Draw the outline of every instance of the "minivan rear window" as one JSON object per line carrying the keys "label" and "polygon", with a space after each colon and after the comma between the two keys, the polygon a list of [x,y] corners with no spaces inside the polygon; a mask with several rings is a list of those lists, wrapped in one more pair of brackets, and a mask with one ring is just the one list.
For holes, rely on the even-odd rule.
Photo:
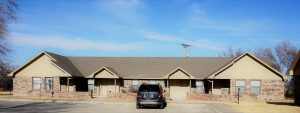
{"label": "minivan rear window", "polygon": [[143,92],[148,91],[153,92],[151,91],[158,92],[160,91],[160,89],[158,85],[141,85],[139,89],[139,92]]}

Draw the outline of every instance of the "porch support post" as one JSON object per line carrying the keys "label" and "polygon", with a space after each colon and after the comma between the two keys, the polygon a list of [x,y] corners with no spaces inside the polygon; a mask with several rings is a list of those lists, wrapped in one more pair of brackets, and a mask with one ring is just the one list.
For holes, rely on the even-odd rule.
{"label": "porch support post", "polygon": [[191,89],[192,85],[191,87],[192,81],[190,78],[190,92],[191,94]]}
{"label": "porch support post", "polygon": [[67,77],[67,92],[69,92],[69,77]]}
{"label": "porch support post", "polygon": [[214,81],[212,79],[212,87],[211,94],[213,94],[213,92],[214,86],[213,88],[214,84]]}
{"label": "porch support post", "polygon": [[122,92],[120,90],[120,85],[125,83],[123,81],[123,79],[122,81],[120,78],[118,79],[119,81],[118,93]]}
{"label": "porch support post", "polygon": [[115,87],[115,91],[114,91],[116,94],[116,83],[117,79],[113,79],[115,80],[114,83]]}
{"label": "porch support post", "polygon": [[168,91],[170,94],[170,88],[169,83],[169,79],[167,79],[167,85]]}

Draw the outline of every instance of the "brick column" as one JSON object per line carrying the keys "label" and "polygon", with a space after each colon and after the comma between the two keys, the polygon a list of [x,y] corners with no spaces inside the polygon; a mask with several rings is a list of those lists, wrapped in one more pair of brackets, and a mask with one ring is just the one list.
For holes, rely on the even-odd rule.
{"label": "brick column", "polygon": [[245,86],[246,90],[245,88],[245,94],[250,94],[250,90],[251,86],[250,81],[248,78],[246,81],[245,79]]}
{"label": "brick column", "polygon": [[53,77],[53,90],[54,92],[62,90],[60,88],[60,77]]}
{"label": "brick column", "polygon": [[237,80],[233,79],[230,79],[230,93],[231,95],[235,95],[235,81]]}

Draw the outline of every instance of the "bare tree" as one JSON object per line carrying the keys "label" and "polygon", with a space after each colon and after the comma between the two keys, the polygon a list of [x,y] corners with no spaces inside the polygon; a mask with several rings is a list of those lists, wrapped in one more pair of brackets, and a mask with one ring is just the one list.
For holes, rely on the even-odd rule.
{"label": "bare tree", "polygon": [[[288,41],[282,41],[284,42],[280,42],[275,48],[275,50],[279,64],[280,70],[281,72],[285,73],[289,67],[291,63],[294,59],[297,53],[297,48],[294,46]],[[285,90],[285,95],[288,97],[293,97],[294,93],[294,81],[293,77],[289,77],[289,79],[285,84],[286,89]]]}
{"label": "bare tree", "polygon": [[255,51],[254,50],[254,55],[259,58],[263,58],[272,60],[272,62],[271,66],[275,69],[279,71],[281,71],[279,62],[278,61],[276,58],[275,54],[274,53],[271,48],[261,48],[259,49]]}
{"label": "bare tree", "polygon": [[17,7],[17,4],[15,0],[1,0],[0,3],[0,57],[2,61],[4,57],[9,54],[10,50],[7,42],[8,28],[8,23],[16,20],[16,15],[15,11]]}
{"label": "bare tree", "polygon": [[[274,52],[271,48],[262,48],[258,49],[253,52],[256,57],[261,58],[266,58],[271,59],[274,65],[271,66],[283,73],[288,69],[295,56],[297,53],[297,48],[294,46],[288,41],[281,41],[283,42],[279,42],[274,48]],[[228,48],[227,51],[224,52],[219,55],[219,56],[228,57],[234,57],[242,55],[245,51],[241,49],[239,49],[233,50],[232,48]]]}
{"label": "bare tree", "polygon": [[278,59],[280,65],[278,66],[280,66],[280,70],[281,72],[285,72],[289,67],[290,65],[297,53],[297,48],[294,46],[288,41],[282,41],[284,42],[280,42],[275,48],[276,55]]}
{"label": "bare tree", "polygon": [[0,88],[3,87],[1,88],[7,89],[12,82],[11,83],[11,78],[7,77],[6,75],[11,71],[11,67],[7,60],[7,56],[11,53],[11,49],[10,48],[7,40],[9,31],[8,29],[8,25],[11,21],[15,21],[16,19],[16,14],[15,12],[17,8],[17,4],[16,0],[0,0]]}
{"label": "bare tree", "polygon": [[12,78],[6,75],[8,74],[14,69],[13,66],[10,66],[9,63],[5,62],[0,62],[0,66],[1,64],[0,69],[0,89],[5,90],[12,90]]}
{"label": "bare tree", "polygon": [[233,48],[228,48],[227,51],[222,52],[219,56],[224,57],[236,57],[241,55],[245,53],[245,51],[239,48],[235,50],[231,49]]}

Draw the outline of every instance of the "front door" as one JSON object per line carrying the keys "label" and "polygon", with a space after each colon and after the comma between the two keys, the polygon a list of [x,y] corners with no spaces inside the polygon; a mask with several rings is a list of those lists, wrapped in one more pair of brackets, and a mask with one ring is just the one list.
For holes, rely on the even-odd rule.
{"label": "front door", "polygon": [[100,90],[100,95],[103,96],[107,96],[107,93],[110,93],[108,92],[113,93],[115,90],[115,83],[114,79],[101,79]]}
{"label": "front door", "polygon": [[107,93],[111,92],[112,93],[116,91],[114,90],[118,91],[119,86],[117,84],[115,87],[115,79],[96,79],[95,82],[95,90],[94,95],[97,96],[107,96]]}
{"label": "front door", "polygon": [[186,94],[190,92],[190,80],[182,79],[172,79],[174,80],[169,80],[170,90],[170,98],[173,100],[185,100],[187,95]]}

